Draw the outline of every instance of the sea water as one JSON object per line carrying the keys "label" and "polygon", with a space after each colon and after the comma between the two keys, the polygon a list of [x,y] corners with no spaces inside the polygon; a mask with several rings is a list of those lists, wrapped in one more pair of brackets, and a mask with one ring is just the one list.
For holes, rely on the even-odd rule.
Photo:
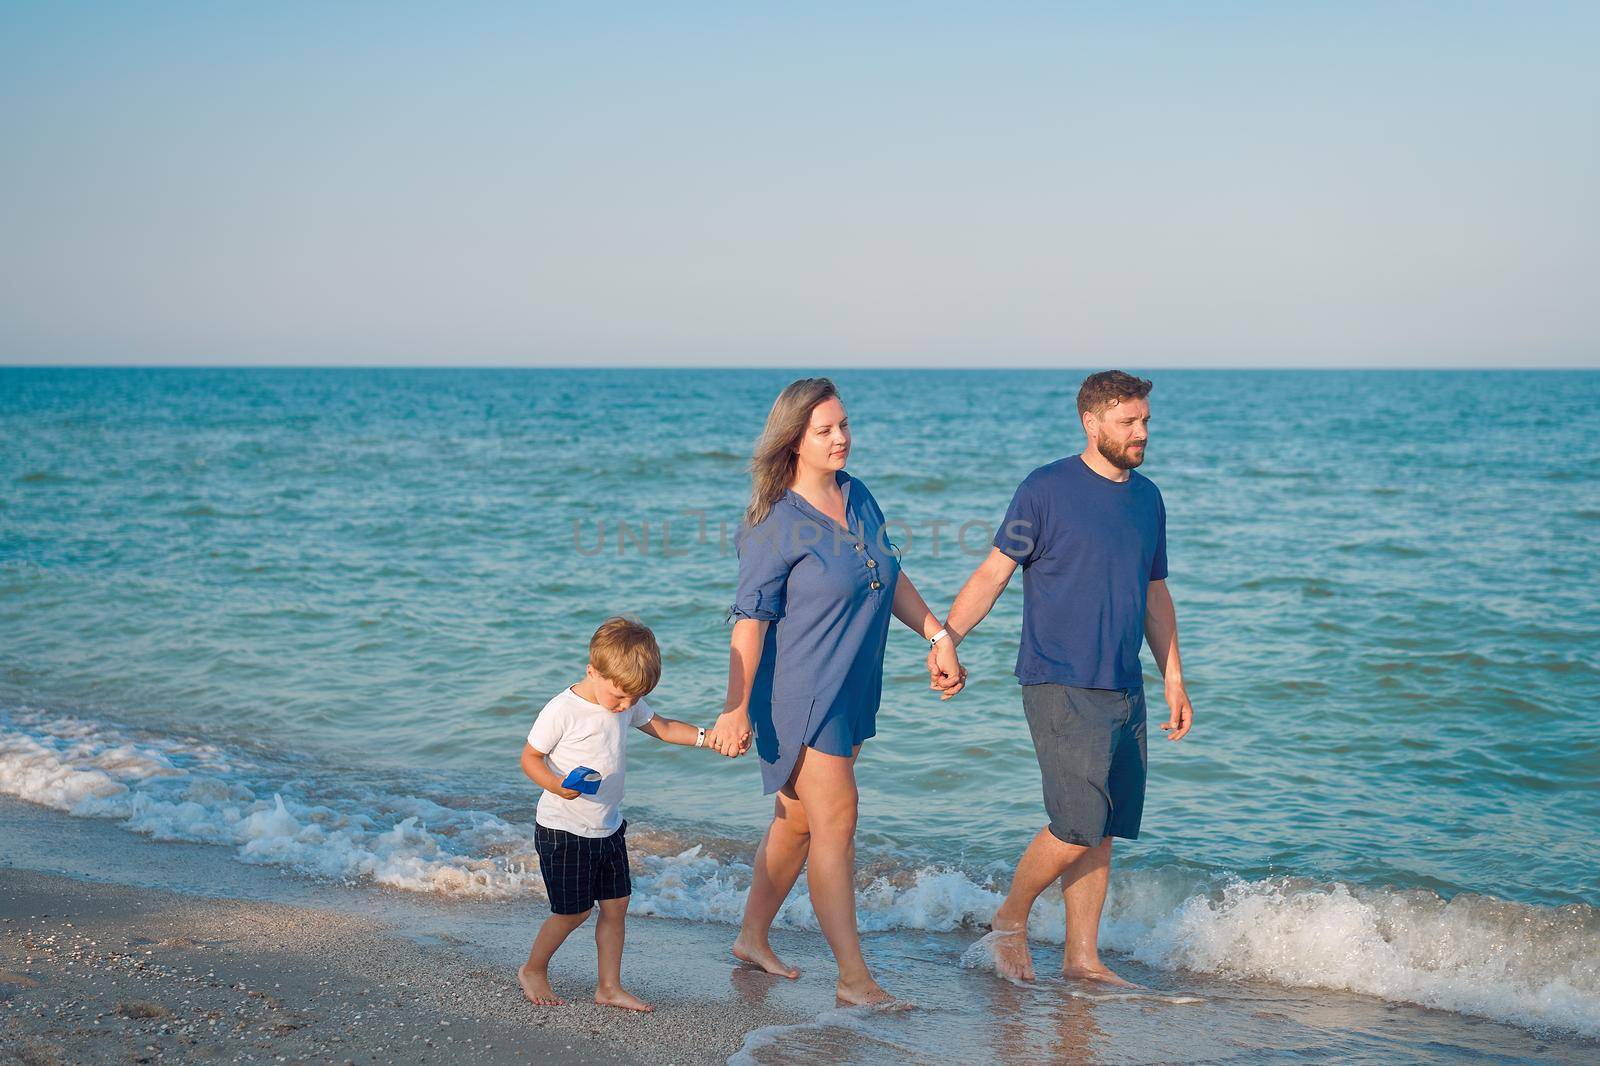
{"label": "sea water", "polygon": [[[1141,1054],[1119,1017],[1183,1011],[1235,1050],[1382,1058],[1452,1046],[1508,1057],[1579,1056],[1600,1036],[1600,709],[1600,375],[1594,372],[1156,372],[1147,473],[1166,496],[1171,577],[1196,728],[1180,745],[1161,739],[1162,685],[1146,652],[1151,779],[1141,840],[1119,844],[1102,938],[1112,960],[1179,1000],[1198,989],[1210,1005],[1086,998],[1072,987],[1021,991],[962,965],[1042,814],[1037,771],[1012,674],[1022,601],[1018,581],[961,649],[970,687],[947,703],[927,691],[924,641],[897,625],[891,634],[877,735],[861,757],[860,921],[884,970],[920,988],[930,1020],[900,1032],[893,1021],[826,1015],[802,1032],[752,1037],[748,1058],[776,1062],[800,1049],[873,1061],[946,1053],[1006,1008],[969,997],[1012,997],[1019,1030],[982,1036],[1025,1057],[1064,1053],[1053,1031],[1118,1030],[1081,1055]],[[804,370],[0,370],[0,794],[127,828],[127,840],[214,843],[218,859],[281,869],[283,876],[409,891],[434,901],[535,899],[541,891],[530,835],[535,793],[516,763],[537,708],[581,674],[587,636],[610,613],[641,617],[661,638],[665,674],[651,701],[662,713],[708,725],[722,705],[746,458],[776,392]],[[941,614],[977,564],[1017,482],[1032,468],[1082,448],[1073,400],[1084,371],[852,371],[836,371],[855,435],[848,469],[873,489],[920,591]],[[638,914],[734,924],[768,807],[752,758],[733,762],[638,737],[631,743],[629,812]],[[1334,1009],[1370,1043],[1296,1042],[1257,1014]],[[1035,912],[1041,971],[1064,935],[1058,901]],[[816,927],[802,881],[779,924]],[[1380,1026],[1348,1004],[1420,1005]],[[1226,1057],[1202,1041],[1184,1054]]]}

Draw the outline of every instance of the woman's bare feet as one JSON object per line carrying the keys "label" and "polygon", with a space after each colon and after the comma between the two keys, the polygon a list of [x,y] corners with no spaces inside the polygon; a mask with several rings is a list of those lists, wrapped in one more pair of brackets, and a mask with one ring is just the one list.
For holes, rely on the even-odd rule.
{"label": "woman's bare feet", "polygon": [[991,931],[996,934],[993,946],[995,968],[998,975],[1006,979],[1016,981],[1033,981],[1035,977],[1031,953],[1028,945],[1026,924],[1017,925],[1003,921],[997,917],[991,923]]}
{"label": "woman's bare feet", "polygon": [[1144,987],[1122,978],[1109,969],[1098,963],[1092,966],[1082,966],[1068,965],[1063,968],[1063,977],[1070,980],[1078,980],[1094,982],[1117,988],[1140,989]]}
{"label": "woman's bare feet", "polygon": [[800,970],[783,963],[768,944],[764,942],[758,944],[748,941],[742,933],[730,950],[733,956],[741,962],[770,974],[794,980],[800,976]]}
{"label": "woman's bare feet", "polygon": [[841,980],[836,986],[836,1006],[867,1006],[882,1010],[907,1010],[913,1008],[914,1004],[894,997],[869,978],[865,982],[857,984],[847,984]]}
{"label": "woman's bare feet", "polygon": [[527,1000],[533,1004],[543,1006],[558,1006],[565,1005],[565,1001],[554,994],[545,972],[532,970],[525,963],[518,971],[518,982]]}
{"label": "woman's bare feet", "polygon": [[596,988],[594,1000],[597,1004],[640,1012],[653,1012],[653,1005],[637,998],[620,986],[609,989]]}

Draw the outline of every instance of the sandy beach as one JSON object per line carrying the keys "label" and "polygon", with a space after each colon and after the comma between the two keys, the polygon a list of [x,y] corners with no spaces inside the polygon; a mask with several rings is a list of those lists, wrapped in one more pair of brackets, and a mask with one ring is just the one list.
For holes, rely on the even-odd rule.
{"label": "sandy beach", "polygon": [[[946,1060],[950,1054],[981,1054],[997,1062],[1337,1061],[1451,1062],[1477,1054],[1508,1062],[1595,1062],[1595,1039],[1530,1029],[1348,991],[1153,967],[1123,953],[1114,955],[1119,971],[1151,989],[1139,996],[1096,995],[1048,974],[1059,961],[1059,941],[1034,943],[1040,981],[1023,990],[966,965],[978,929],[872,931],[863,942],[875,971],[921,1009],[879,1016],[833,1010],[833,970],[823,938],[809,929],[776,929],[774,946],[804,974],[794,983],[737,969],[727,954],[731,923],[631,915],[623,980],[658,1009],[645,1016],[594,1006],[595,945],[588,929],[575,933],[555,959],[551,979],[570,1005],[549,1011],[524,1003],[511,978],[545,909],[538,898],[477,899],[388,888],[360,881],[288,875],[274,866],[238,861],[232,849],[131,835],[112,819],[80,817],[0,796],[0,1062],[576,1062],[793,1064],[843,1061],[868,1066]],[[1319,936],[1333,949],[1351,926],[1305,930],[1322,919],[1296,910],[1280,924],[1245,897],[1251,929],[1280,945]],[[1568,928],[1547,930],[1533,946],[1546,970],[1562,962],[1550,952],[1571,944],[1575,973],[1585,964],[1585,917],[1573,913]],[[645,907],[709,890],[664,876]]]}
{"label": "sandy beach", "polygon": [[543,1011],[523,1002],[508,974],[442,945],[424,947],[378,921],[336,912],[264,902],[214,899],[83,881],[18,869],[4,869],[0,882],[0,1062],[42,1064],[189,1061],[242,1062],[410,1062],[721,1063],[741,1045],[742,1029],[716,1020],[726,1009],[671,1003],[671,990],[638,985],[644,995],[660,992],[672,1009],[649,1017],[598,1007],[577,997],[564,1008]]}

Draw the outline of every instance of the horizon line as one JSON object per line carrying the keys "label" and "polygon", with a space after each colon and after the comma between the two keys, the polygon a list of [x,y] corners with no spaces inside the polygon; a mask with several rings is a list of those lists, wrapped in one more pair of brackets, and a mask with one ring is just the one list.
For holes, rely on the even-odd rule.
{"label": "horizon line", "polygon": [[[991,363],[984,364],[844,363],[825,362],[759,365],[682,362],[663,363],[617,362],[598,364],[566,363],[324,363],[302,362],[268,363],[259,362],[217,363],[104,363],[100,362],[12,363],[0,360],[0,370],[509,370],[537,371],[556,370],[618,371],[623,370],[717,370],[735,372],[818,369],[831,370],[983,371],[992,370],[1076,371],[1104,367],[1111,362],[1088,364]],[[1527,365],[1473,364],[1315,364],[1297,367],[1274,364],[1235,364],[1191,365],[1145,364],[1126,359],[1121,365],[1135,365],[1152,372],[1197,371],[1315,372],[1370,371],[1389,373],[1427,371],[1450,372],[1517,372],[1600,371],[1600,360],[1593,364],[1537,364]]]}

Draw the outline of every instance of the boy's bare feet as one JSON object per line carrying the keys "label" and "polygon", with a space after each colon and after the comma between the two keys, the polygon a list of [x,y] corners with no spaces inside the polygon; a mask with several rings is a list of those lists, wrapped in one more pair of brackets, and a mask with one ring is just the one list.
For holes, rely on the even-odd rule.
{"label": "boy's bare feet", "polygon": [[610,989],[597,988],[594,998],[596,1004],[640,1012],[653,1012],[654,1006],[640,999],[618,986]]}
{"label": "boy's bare feet", "polygon": [[1088,981],[1119,988],[1140,989],[1144,987],[1122,978],[1109,969],[1099,964],[1091,966],[1081,966],[1069,965],[1064,967],[1063,975],[1066,979]]}
{"label": "boy's bare feet", "polygon": [[898,999],[883,989],[869,978],[864,983],[857,985],[850,985],[840,982],[836,985],[836,1006],[868,1006],[883,1010],[910,1010],[914,1005],[910,1002]]}
{"label": "boy's bare feet", "polygon": [[991,929],[996,935],[993,946],[995,968],[998,975],[1008,980],[1033,981],[1035,977],[1030,949],[1028,945],[1026,924],[1014,925],[997,918],[991,924]]}
{"label": "boy's bare feet", "polygon": [[731,948],[732,955],[741,962],[770,974],[794,980],[800,976],[800,970],[783,963],[767,943],[756,944],[748,942],[742,934]]}
{"label": "boy's bare feet", "polygon": [[518,971],[518,982],[527,1000],[531,1003],[542,1006],[564,1006],[566,1002],[554,994],[545,972],[532,970],[525,963]]}

